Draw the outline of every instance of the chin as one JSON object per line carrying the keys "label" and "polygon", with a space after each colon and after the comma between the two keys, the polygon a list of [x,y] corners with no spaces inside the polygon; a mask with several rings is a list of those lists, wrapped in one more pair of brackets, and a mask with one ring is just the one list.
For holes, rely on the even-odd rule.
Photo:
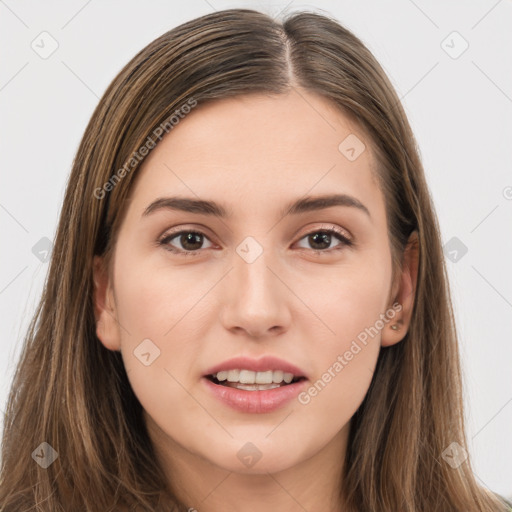
{"label": "chin", "polygon": [[207,453],[208,459],[217,466],[225,470],[241,474],[258,474],[275,473],[289,469],[301,461],[300,455],[297,451],[297,446],[289,445],[283,445],[282,440],[273,442],[271,440],[256,436],[252,437],[247,436],[245,440],[231,440],[228,447],[220,443],[215,445],[219,448],[212,454],[211,446]]}

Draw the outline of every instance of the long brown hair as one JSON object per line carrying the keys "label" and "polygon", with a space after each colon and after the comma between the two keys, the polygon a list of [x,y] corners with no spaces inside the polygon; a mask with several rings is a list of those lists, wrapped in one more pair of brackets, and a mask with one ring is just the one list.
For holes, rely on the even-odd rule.
{"label": "long brown hair", "polygon": [[[281,23],[264,14],[248,9],[231,9],[203,16],[172,29],[141,50],[119,73],[101,99],[87,127],[77,153],[67,187],[47,279],[40,303],[28,331],[7,404],[2,450],[0,505],[1,511],[109,511],[131,507],[137,510],[187,510],[172,494],[155,457],[142,416],[142,407],[130,387],[120,353],[107,350],[96,337],[93,297],[93,256],[111,254],[130,188],[143,159],[134,157],[176,110],[192,100],[198,104],[249,93],[280,94],[296,87],[322,95],[368,133],[379,164],[378,179],[385,198],[395,277],[401,268],[402,256],[411,232],[417,231],[420,257],[413,314],[408,332],[402,342],[381,350],[374,376],[366,397],[352,420],[344,478],[339,488],[354,511],[405,512],[490,511],[507,510],[500,499],[477,484],[468,459],[455,470],[441,458],[443,451],[454,442],[467,447],[463,419],[460,366],[456,332],[438,224],[411,128],[398,98],[380,65],[360,40],[329,16],[305,12],[290,14]],[[45,442],[59,455],[46,469],[34,461],[33,450],[50,451]]]}

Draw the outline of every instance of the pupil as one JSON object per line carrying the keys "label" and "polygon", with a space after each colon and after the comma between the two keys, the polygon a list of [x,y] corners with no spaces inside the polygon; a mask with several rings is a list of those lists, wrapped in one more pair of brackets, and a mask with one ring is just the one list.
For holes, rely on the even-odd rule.
{"label": "pupil", "polygon": [[[201,235],[198,233],[188,233],[186,234],[181,236],[181,241],[182,245],[185,249],[190,250],[200,248],[201,244]],[[194,246],[193,246],[194,240],[199,246],[200,247]],[[191,248],[189,244],[193,244]]]}
{"label": "pupil", "polygon": [[[312,247],[315,248],[315,244],[318,243],[322,244],[322,243],[326,244],[326,247],[321,247],[316,249],[324,248],[322,249],[324,249],[329,247],[330,243],[330,237],[331,235],[327,233],[316,233],[312,235],[310,235],[310,243],[312,239],[313,240]],[[314,239],[318,239],[318,238],[322,239],[319,241]]]}

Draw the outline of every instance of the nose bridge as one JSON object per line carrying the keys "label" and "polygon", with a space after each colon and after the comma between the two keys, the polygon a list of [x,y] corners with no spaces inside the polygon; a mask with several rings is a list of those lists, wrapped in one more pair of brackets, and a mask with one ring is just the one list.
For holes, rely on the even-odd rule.
{"label": "nose bridge", "polygon": [[261,236],[259,238],[261,242],[253,236],[247,236],[236,248],[237,257],[234,258],[234,267],[233,277],[236,281],[235,285],[238,293],[238,299],[242,301],[244,296],[252,301],[272,301],[275,294],[281,292],[276,287],[276,276],[268,269],[276,266],[276,260],[273,248],[269,246],[268,242],[271,237],[266,237],[265,244]]}
{"label": "nose bridge", "polygon": [[[289,312],[287,304],[286,288],[277,276],[279,265],[275,251],[252,236],[248,236],[235,249],[236,253],[233,258],[233,269],[228,279],[230,290],[228,294],[230,300],[224,306],[225,310],[223,316],[226,328],[240,327],[253,335],[261,335],[271,329],[284,326],[289,320]],[[269,236],[264,239],[268,242],[272,237]]]}

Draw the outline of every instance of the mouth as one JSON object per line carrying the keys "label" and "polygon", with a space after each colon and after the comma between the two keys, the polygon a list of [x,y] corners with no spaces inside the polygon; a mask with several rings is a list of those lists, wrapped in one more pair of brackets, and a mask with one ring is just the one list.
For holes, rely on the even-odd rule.
{"label": "mouth", "polygon": [[234,369],[230,370],[226,370],[204,376],[215,385],[247,391],[264,391],[289,386],[301,381],[306,380],[306,377],[286,372],[279,370],[253,371],[245,369]]}
{"label": "mouth", "polygon": [[270,413],[291,404],[293,400],[307,385],[307,377],[279,370],[253,371],[241,368],[224,370],[204,375],[202,380],[205,385],[205,390],[226,406],[241,413]]}

